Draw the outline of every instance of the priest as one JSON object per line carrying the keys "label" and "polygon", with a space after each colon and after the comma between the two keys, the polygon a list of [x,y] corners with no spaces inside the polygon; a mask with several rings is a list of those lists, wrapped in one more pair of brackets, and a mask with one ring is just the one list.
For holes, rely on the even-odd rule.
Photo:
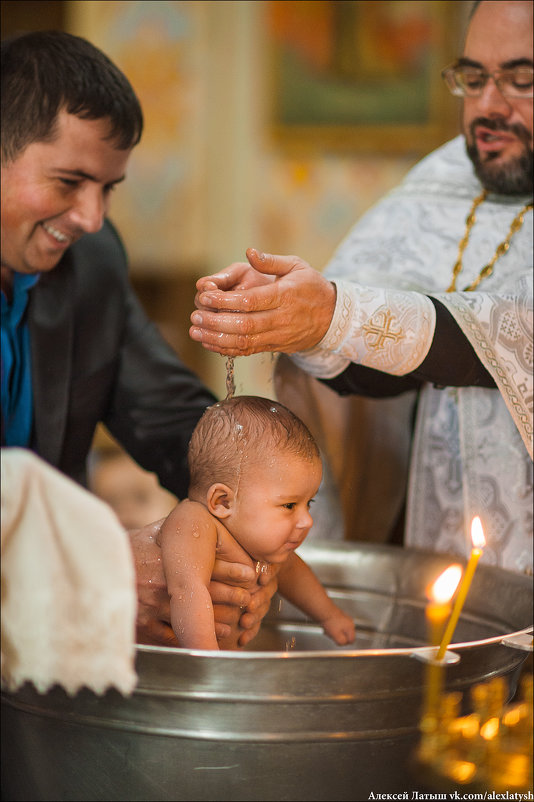
{"label": "priest", "polygon": [[[347,236],[322,275],[295,256],[275,256],[247,250],[248,263],[236,263],[220,273],[200,280],[190,334],[207,348],[231,356],[273,350],[291,355],[278,362],[278,387],[283,400],[308,422],[331,461],[348,515],[345,536],[394,543],[401,521],[401,543],[462,556],[469,554],[471,519],[479,514],[488,540],[482,561],[520,572],[532,573],[532,57],[532,4],[530,0],[481,1],[473,6],[462,56],[441,73],[448,86],[463,102],[462,134],[422,160],[396,189],[366,214]],[[336,411],[332,393],[325,397],[325,383],[339,395],[358,400],[358,425],[347,411]]]}

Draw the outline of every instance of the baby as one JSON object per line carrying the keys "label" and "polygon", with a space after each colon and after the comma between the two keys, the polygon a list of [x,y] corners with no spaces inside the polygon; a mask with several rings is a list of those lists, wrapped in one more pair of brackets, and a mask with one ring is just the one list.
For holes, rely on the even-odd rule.
{"label": "baby", "polygon": [[178,503],[162,526],[160,537],[162,556],[171,602],[171,624],[182,648],[218,649],[211,598],[208,589],[216,556],[234,562],[241,562],[248,556],[257,562],[258,571],[262,563],[280,564],[278,584],[280,594],[322,625],[324,632],[340,645],[352,642],[355,636],[354,621],[330,599],[315,574],[295,552],[307,535],[313,523],[309,509],[321,482],[322,464],[318,448],[310,432],[300,419],[280,403],[254,396],[238,396],[216,404],[205,411],[192,436],[189,448],[190,484],[188,498]]}

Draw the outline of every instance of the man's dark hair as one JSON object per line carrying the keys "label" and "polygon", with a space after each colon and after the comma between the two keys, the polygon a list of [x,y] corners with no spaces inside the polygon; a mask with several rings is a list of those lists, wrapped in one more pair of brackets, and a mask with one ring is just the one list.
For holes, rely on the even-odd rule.
{"label": "man's dark hair", "polygon": [[2,162],[12,161],[30,144],[37,141],[52,141],[55,135],[58,113],[63,110],[80,118],[94,120],[108,118],[110,122],[109,139],[116,143],[117,149],[129,149],[139,142],[143,127],[143,117],[140,104],[129,81],[104,53],[83,38],[59,31],[37,31],[3,40],[1,47],[1,110]]}

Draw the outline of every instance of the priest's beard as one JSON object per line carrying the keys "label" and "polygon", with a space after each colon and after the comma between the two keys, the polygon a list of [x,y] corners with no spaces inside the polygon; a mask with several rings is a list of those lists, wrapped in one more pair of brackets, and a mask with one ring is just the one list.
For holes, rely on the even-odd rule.
{"label": "priest's beard", "polygon": [[[515,124],[509,125],[502,121],[483,118],[478,118],[470,124],[469,138],[466,137],[468,155],[472,162],[477,176],[485,189],[496,194],[509,195],[528,195],[533,193],[533,153],[530,134],[524,126]],[[523,152],[519,156],[509,159],[506,164],[494,165],[492,156],[486,156],[482,162],[478,149],[475,143],[475,129],[479,124],[489,129],[497,131],[502,130],[509,131],[517,136],[523,145]]]}

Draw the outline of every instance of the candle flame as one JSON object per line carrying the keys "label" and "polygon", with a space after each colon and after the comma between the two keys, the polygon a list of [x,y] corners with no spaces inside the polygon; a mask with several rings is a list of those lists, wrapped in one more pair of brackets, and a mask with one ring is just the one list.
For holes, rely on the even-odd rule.
{"label": "candle flame", "polygon": [[492,717],[485,722],[480,729],[480,733],[482,737],[486,740],[491,740],[497,736],[499,729],[499,717]]}
{"label": "candle flame", "polygon": [[451,565],[436,579],[428,594],[430,600],[440,604],[445,604],[451,600],[458,586],[463,571],[459,565]]}
{"label": "candle flame", "polygon": [[471,534],[472,543],[474,548],[482,549],[486,546],[486,542],[480,518],[477,516],[472,519]]}
{"label": "candle flame", "polygon": [[453,779],[463,784],[471,780],[474,776],[477,770],[477,768],[475,764],[471,762],[459,760],[452,760],[448,768]]}

